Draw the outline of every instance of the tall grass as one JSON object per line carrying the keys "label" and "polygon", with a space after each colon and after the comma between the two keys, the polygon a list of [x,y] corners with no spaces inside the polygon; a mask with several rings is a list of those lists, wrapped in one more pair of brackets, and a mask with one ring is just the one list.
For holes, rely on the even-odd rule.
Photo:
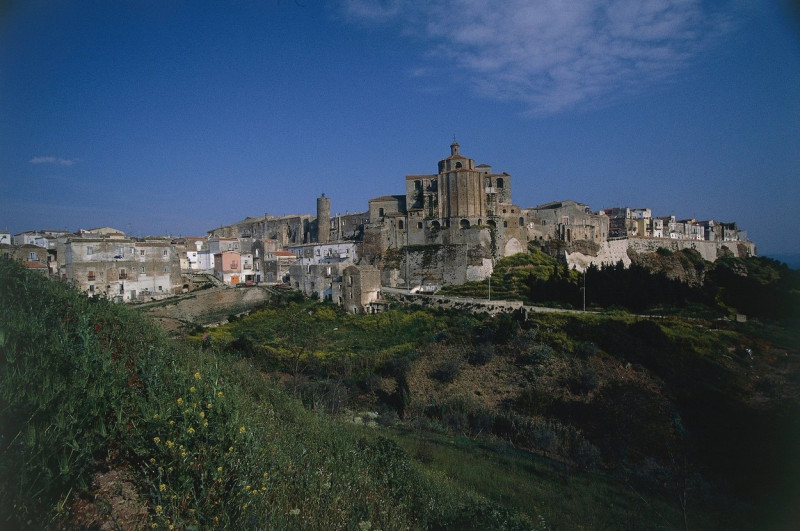
{"label": "tall grass", "polygon": [[157,528],[306,528],[329,529],[465,528],[521,529],[535,527],[529,519],[455,485],[441,475],[425,472],[394,442],[358,428],[337,424],[318,414],[307,411],[245,363],[213,348],[195,348],[171,341],[136,312],[100,299],[89,299],[60,284],[27,274],[17,264],[0,260],[0,506],[0,528],[70,527],[72,501],[87,489],[95,472],[102,467],[128,467],[134,471],[139,503],[147,508],[146,526]]}

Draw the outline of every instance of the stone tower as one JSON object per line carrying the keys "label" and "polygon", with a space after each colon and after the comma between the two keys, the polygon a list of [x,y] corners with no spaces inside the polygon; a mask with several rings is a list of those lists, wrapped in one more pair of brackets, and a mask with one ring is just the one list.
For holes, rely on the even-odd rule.
{"label": "stone tower", "polygon": [[439,184],[438,189],[439,196],[438,201],[441,219],[455,218],[486,218],[486,199],[483,175],[481,171],[476,170],[474,160],[461,155],[459,144],[454,140],[450,147],[451,155],[439,162],[438,167],[439,172],[438,177]]}
{"label": "stone tower", "polygon": [[317,199],[317,243],[328,243],[330,239],[330,198],[325,197],[324,193],[319,197]]}

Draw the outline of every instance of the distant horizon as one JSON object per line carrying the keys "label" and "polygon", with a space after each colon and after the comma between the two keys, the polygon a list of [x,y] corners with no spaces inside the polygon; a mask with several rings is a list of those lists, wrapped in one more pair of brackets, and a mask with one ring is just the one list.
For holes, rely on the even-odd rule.
{"label": "distant horizon", "polygon": [[455,135],[464,155],[512,176],[514,204],[527,209],[551,201],[574,200],[596,210],[613,207],[650,208],[655,215],[737,223],[764,254],[800,253],[800,233],[775,226],[800,215],[800,21],[789,5],[779,2],[739,2],[735,0],[659,0],[642,4],[593,0],[570,4],[513,0],[500,4],[477,0],[429,2],[403,0],[281,3],[168,3],[116,2],[99,6],[80,1],[63,3],[11,2],[0,7],[0,160],[0,225],[16,233],[41,227],[74,228],[106,224],[132,234],[200,234],[251,216],[314,213],[314,199],[324,192],[331,200],[333,213],[365,211],[369,198],[404,193],[404,175],[434,173]]}

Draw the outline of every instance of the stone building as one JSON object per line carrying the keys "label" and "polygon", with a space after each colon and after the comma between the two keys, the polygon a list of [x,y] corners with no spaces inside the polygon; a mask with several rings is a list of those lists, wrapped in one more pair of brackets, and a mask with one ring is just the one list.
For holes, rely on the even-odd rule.
{"label": "stone building", "polygon": [[60,265],[60,277],[91,296],[102,296],[122,302],[160,298],[181,292],[182,282],[179,252],[169,239],[132,239],[120,233],[109,233],[104,235],[69,236],[63,243],[64,255]]}
{"label": "stone building", "polygon": [[[522,210],[512,203],[511,176],[507,173],[495,173],[488,164],[476,165],[474,160],[461,154],[459,144],[454,141],[450,146],[450,155],[437,163],[437,174],[412,174],[405,177],[405,195],[380,196],[369,201],[369,221],[364,230],[363,257],[367,263],[380,264],[385,284],[421,285],[427,283],[457,283],[484,278],[491,272],[494,260],[526,250],[528,235]],[[447,272],[442,266],[446,257],[448,262]]]}
{"label": "stone building", "polygon": [[360,265],[344,262],[337,263],[293,264],[290,268],[290,282],[292,287],[310,297],[331,301],[341,306],[351,313],[372,312],[376,311],[380,305],[381,273],[375,266],[367,265]]}
{"label": "stone building", "polygon": [[609,218],[602,212],[596,213],[591,211],[587,205],[569,200],[547,203],[523,210],[529,241],[561,241],[569,243],[577,241],[590,241],[598,244],[607,240],[609,231]]}
{"label": "stone building", "polygon": [[50,252],[48,249],[38,245],[32,244],[11,245],[7,243],[0,243],[0,258],[14,260],[22,263],[25,268],[46,275],[53,274],[55,252]]}

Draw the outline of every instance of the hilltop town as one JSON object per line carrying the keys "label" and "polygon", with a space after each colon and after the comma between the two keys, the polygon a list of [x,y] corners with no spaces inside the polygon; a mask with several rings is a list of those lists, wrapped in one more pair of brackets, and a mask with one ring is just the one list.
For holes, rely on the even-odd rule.
{"label": "hilltop town", "polygon": [[498,259],[539,247],[580,271],[591,265],[630,264],[629,252],[652,252],[660,248],[675,250],[693,248],[710,262],[725,254],[741,257],[756,255],[756,246],[734,222],[654,217],[649,208],[614,207],[593,211],[588,205],[571,200],[555,201],[524,209],[512,202],[512,176],[462,155],[458,142],[452,141],[449,155],[438,161],[436,174],[405,175],[405,193],[370,198],[367,211],[332,216],[331,199],[324,194],[316,199],[316,214],[249,217],[230,225],[217,227],[201,237],[132,237],[110,226],[77,231],[33,230],[16,234],[0,233],[0,256],[22,261],[26,267],[63,280],[92,296],[100,296],[121,302],[147,301],[190,291],[203,281],[230,286],[266,284],[285,286],[321,300],[330,300],[353,312],[374,312],[382,308],[381,288],[402,287],[412,291],[435,292],[439,287],[487,278]]}

